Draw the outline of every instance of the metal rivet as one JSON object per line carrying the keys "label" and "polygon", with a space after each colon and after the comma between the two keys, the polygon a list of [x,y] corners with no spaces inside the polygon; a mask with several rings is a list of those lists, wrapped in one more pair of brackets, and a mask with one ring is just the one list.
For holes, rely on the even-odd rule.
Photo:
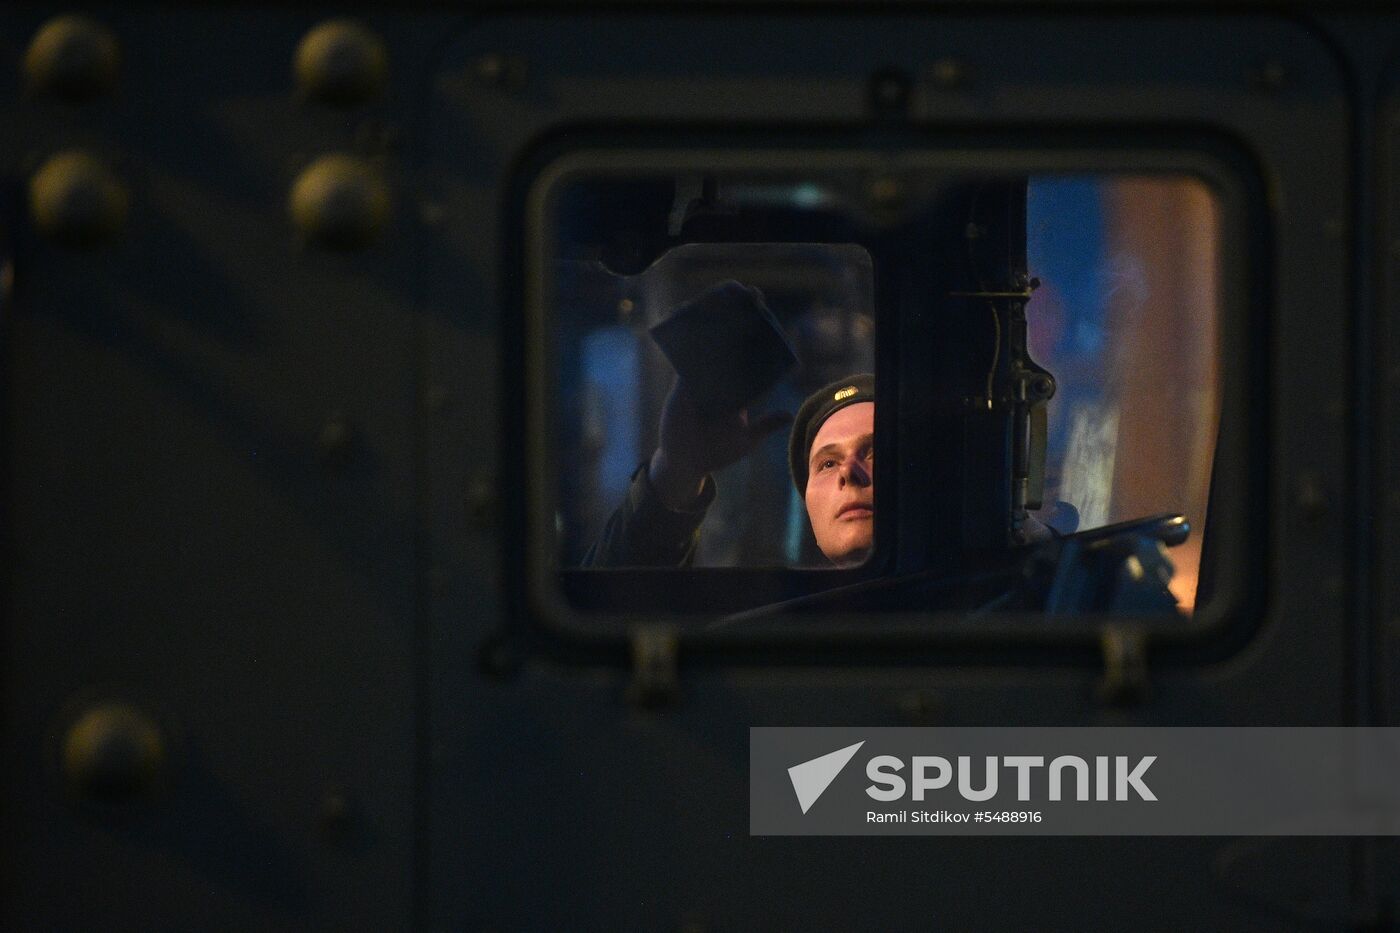
{"label": "metal rivet", "polygon": [[333,412],[323,426],[317,440],[317,445],[322,463],[330,469],[343,469],[349,462],[352,443],[352,430],[344,415],[339,412]]}
{"label": "metal rivet", "polygon": [[71,789],[84,798],[101,802],[118,803],[142,796],[153,788],[165,762],[165,748],[159,728],[147,714],[126,703],[108,703],[87,711],[72,724],[63,740],[62,755],[63,769]]}
{"label": "metal rivet", "polygon": [[1253,70],[1251,74],[1251,82],[1256,89],[1268,92],[1276,92],[1280,90],[1287,84],[1289,76],[1286,68],[1280,61],[1269,61]]}
{"label": "metal rivet", "polygon": [[320,803],[317,815],[317,826],[326,841],[337,844],[346,842],[354,822],[356,808],[354,800],[348,791],[337,787],[327,789]]}
{"label": "metal rivet", "polygon": [[113,174],[95,157],[81,151],[69,151],[55,155],[42,165],[30,180],[30,205],[33,218],[40,231],[56,242],[69,246],[92,247],[109,239],[124,225],[128,207],[128,198],[125,190]]}
{"label": "metal rivet", "polygon": [[947,90],[961,86],[967,78],[967,70],[965,65],[959,60],[952,58],[943,58],[934,62],[931,69],[931,76],[934,83],[937,87]]}
{"label": "metal rivet", "polygon": [[526,76],[526,65],[523,59],[496,53],[488,53],[477,58],[472,65],[472,72],[480,83],[497,87],[518,87],[524,84]]}
{"label": "metal rivet", "polygon": [[447,408],[449,397],[447,389],[441,386],[432,386],[426,390],[423,399],[424,406],[427,411],[437,414],[443,413]]}
{"label": "metal rivet", "polygon": [[869,194],[872,201],[877,207],[888,209],[897,207],[902,203],[904,196],[904,188],[898,179],[888,176],[882,176],[874,179],[869,185]]}
{"label": "metal rivet", "polygon": [[486,528],[493,524],[496,505],[496,497],[494,484],[484,476],[473,479],[467,489],[465,505],[467,521],[475,528]]}
{"label": "metal rivet", "polygon": [[389,212],[389,196],[387,187],[377,172],[365,160],[342,154],[323,156],[302,172],[293,185],[289,201],[289,209],[295,223],[312,241],[332,249],[347,250],[362,247],[374,241],[387,219]]}
{"label": "metal rivet", "polygon": [[424,201],[419,204],[419,219],[425,226],[434,227],[442,225],[446,218],[446,208],[442,203],[434,201]]}
{"label": "metal rivet", "polygon": [[1328,499],[1319,476],[1313,472],[1304,472],[1299,475],[1294,484],[1294,500],[1299,516],[1309,523],[1315,523],[1327,514],[1328,508]]}
{"label": "metal rivet", "polygon": [[104,26],[86,17],[75,15],[64,15],[47,21],[36,33],[25,54],[23,66],[31,86],[38,91],[51,94],[71,102],[88,100],[112,89],[116,82],[120,61],[119,46],[113,34]]}
{"label": "metal rivet", "polygon": [[299,90],[310,99],[336,106],[351,106],[365,102],[380,92],[386,81],[388,70],[388,57],[383,43],[377,35],[360,23],[346,19],[334,19],[315,26],[300,42],[294,55],[294,70]]}
{"label": "metal rivet", "polygon": [[908,106],[910,90],[910,83],[908,78],[903,72],[891,69],[879,72],[872,77],[870,88],[870,102],[873,109],[879,114],[892,115],[903,112]]}
{"label": "metal rivet", "polygon": [[937,721],[945,714],[945,707],[939,697],[927,690],[909,690],[898,695],[895,700],[895,704],[901,712],[915,722],[925,723]]}
{"label": "metal rivet", "polygon": [[391,153],[397,148],[400,134],[394,125],[375,119],[362,121],[355,129],[354,150],[365,153]]}
{"label": "metal rivet", "polygon": [[478,78],[487,83],[495,83],[501,78],[505,71],[505,65],[504,58],[497,54],[488,54],[477,59],[474,70]]}
{"label": "metal rivet", "polygon": [[504,634],[497,632],[484,639],[479,648],[478,661],[481,672],[489,676],[501,678],[509,677],[518,672],[521,666],[522,659],[510,641]]}

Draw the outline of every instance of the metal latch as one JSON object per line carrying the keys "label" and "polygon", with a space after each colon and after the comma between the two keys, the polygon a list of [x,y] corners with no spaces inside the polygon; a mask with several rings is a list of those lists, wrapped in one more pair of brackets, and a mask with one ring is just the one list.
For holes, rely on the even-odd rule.
{"label": "metal latch", "polygon": [[631,654],[633,674],[628,691],[628,701],[636,705],[651,707],[672,703],[679,696],[679,684],[677,659],[679,639],[675,625],[654,623],[635,626],[630,633]]}

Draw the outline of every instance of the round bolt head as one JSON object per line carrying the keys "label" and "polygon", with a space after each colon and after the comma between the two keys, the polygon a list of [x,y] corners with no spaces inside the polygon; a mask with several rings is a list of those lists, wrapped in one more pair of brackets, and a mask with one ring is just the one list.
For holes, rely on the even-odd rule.
{"label": "round bolt head", "polygon": [[1267,91],[1277,91],[1285,87],[1289,79],[1288,69],[1280,61],[1269,61],[1258,67],[1252,74],[1253,82],[1257,88]]}
{"label": "round bolt head", "polygon": [[308,98],[336,106],[352,106],[365,102],[380,92],[386,80],[388,71],[388,57],[383,43],[377,35],[358,22],[346,19],[328,20],[314,28],[300,41],[294,57],[294,70],[298,87]]}
{"label": "round bolt head", "polygon": [[512,89],[517,89],[524,85],[527,75],[527,64],[522,58],[494,53],[488,53],[476,59],[471,66],[471,72],[481,83],[491,86]]}
{"label": "round bolt head", "polygon": [[107,703],[88,710],[71,725],[63,741],[62,754],[63,769],[71,789],[83,798],[101,802],[118,803],[134,799],[147,793],[154,787],[166,760],[165,747],[159,728],[149,716],[135,707],[122,703]]}
{"label": "round bolt head", "polygon": [[953,58],[943,58],[934,62],[932,68],[932,79],[937,86],[944,89],[949,89],[957,87],[963,83],[966,78],[966,67],[960,60]]}
{"label": "round bolt head", "polygon": [[331,415],[321,429],[317,442],[321,461],[328,468],[338,470],[345,468],[350,461],[353,443],[353,431],[342,413],[336,412]]}
{"label": "round bolt head", "polygon": [[476,528],[489,527],[494,521],[496,516],[497,492],[493,483],[488,477],[477,477],[469,484],[466,494],[466,513],[468,521]]}
{"label": "round bolt head", "polygon": [[30,208],[35,224],[44,235],[63,245],[84,248],[93,247],[112,238],[124,224],[128,208],[128,196],[122,185],[103,163],[91,155],[80,151],[67,151],[53,156],[43,164],[30,180]]}
{"label": "round bolt head", "polygon": [[1304,471],[1294,481],[1294,499],[1297,513],[1305,522],[1316,523],[1326,516],[1330,506],[1329,499],[1320,476],[1315,471]]}
{"label": "round bolt head", "polygon": [[349,791],[341,787],[331,787],[326,790],[319,807],[316,822],[324,841],[334,844],[343,844],[350,841],[357,817],[357,807],[356,800]]}
{"label": "round bolt head", "polygon": [[879,176],[871,181],[869,187],[869,196],[876,206],[887,209],[897,207],[903,203],[905,191],[902,185],[898,179],[888,176]]}
{"label": "round bolt head", "polygon": [[337,250],[350,250],[365,246],[377,237],[388,217],[390,207],[388,189],[379,174],[363,159],[341,154],[333,154],[318,159],[303,171],[294,183],[289,200],[289,209],[294,223],[313,242]]}
{"label": "round bolt head", "polygon": [[23,66],[30,83],[34,89],[74,102],[88,100],[110,90],[115,84],[120,63],[119,46],[113,34],[104,26],[86,17],[75,15],[65,15],[48,20],[36,33],[25,54]]}
{"label": "round bolt head", "polygon": [[908,76],[899,70],[888,69],[877,73],[872,78],[869,92],[871,103],[878,112],[887,114],[905,109],[909,104],[910,84]]}

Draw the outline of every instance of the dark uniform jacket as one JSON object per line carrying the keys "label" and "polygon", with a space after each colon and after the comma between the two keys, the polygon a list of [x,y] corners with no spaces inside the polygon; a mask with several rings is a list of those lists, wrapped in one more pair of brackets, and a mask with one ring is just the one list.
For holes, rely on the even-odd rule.
{"label": "dark uniform jacket", "polygon": [[691,508],[683,511],[672,511],[663,504],[649,481],[648,464],[644,462],[634,472],[624,501],[610,517],[601,535],[584,557],[582,565],[588,567],[624,567],[631,566],[686,567],[692,565],[698,541],[700,525],[717,491],[712,477],[706,477],[700,494]]}

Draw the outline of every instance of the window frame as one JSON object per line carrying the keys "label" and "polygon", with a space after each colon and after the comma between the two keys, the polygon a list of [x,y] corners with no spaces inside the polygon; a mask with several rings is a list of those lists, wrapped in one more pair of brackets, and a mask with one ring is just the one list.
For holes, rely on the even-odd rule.
{"label": "window frame", "polygon": [[[950,659],[972,652],[1054,647],[1079,656],[1096,649],[1105,628],[1142,630],[1171,652],[1216,654],[1247,639],[1260,618],[1269,527],[1258,455],[1266,448],[1266,411],[1258,389],[1267,384],[1264,322],[1268,231],[1262,182],[1252,162],[1230,141],[1212,134],[1148,134],[1133,135],[1101,134],[1032,147],[1005,135],[912,136],[899,148],[869,149],[848,138],[755,141],[748,139],[717,147],[712,140],[677,140],[662,146],[643,136],[570,137],[567,145],[544,146],[520,169],[523,237],[525,484],[523,603],[537,628],[570,644],[606,645],[622,641],[640,626],[667,625],[690,647],[789,656],[797,644],[819,652],[887,652],[923,648]],[[1207,186],[1217,200],[1220,229],[1219,282],[1220,424],[1210,496],[1211,558],[1218,571],[1211,599],[1186,621],[1095,613],[1053,618],[1040,613],[1006,613],[969,620],[957,612],[805,613],[769,627],[707,629],[704,615],[667,611],[581,612],[561,593],[551,524],[557,476],[548,432],[553,412],[551,309],[547,308],[551,195],[572,178],[666,172],[770,170],[784,167],[797,171],[880,168],[968,177],[1065,174],[1166,174],[1191,176]],[[877,474],[882,490],[894,488],[897,454],[890,453],[889,426],[898,420],[897,373],[889,372],[887,327],[877,270],[877,424]],[[659,578],[680,573],[713,587],[751,572],[741,568],[591,569],[582,573]],[[877,523],[877,555],[860,571],[787,569],[786,574],[848,575],[852,583],[883,574],[893,567],[890,522]]]}

